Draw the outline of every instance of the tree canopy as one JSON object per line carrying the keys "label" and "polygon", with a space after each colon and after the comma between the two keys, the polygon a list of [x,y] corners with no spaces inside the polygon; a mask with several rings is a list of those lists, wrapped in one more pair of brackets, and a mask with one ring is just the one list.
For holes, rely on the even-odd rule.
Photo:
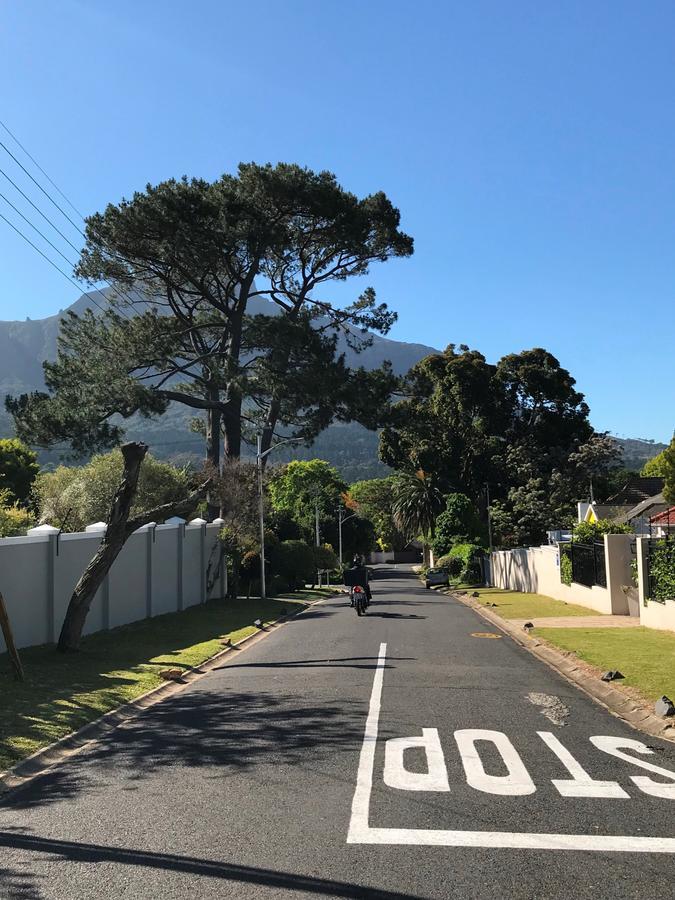
{"label": "tree canopy", "polygon": [[[354,419],[374,428],[393,384],[390,370],[371,373],[349,370],[335,350],[335,334],[341,332],[356,350],[369,344],[364,328],[386,333],[396,317],[369,289],[348,306],[340,309],[322,294],[328,283],[366,274],[372,262],[412,254],[412,239],[399,229],[399,212],[382,192],[361,199],[340,187],[334,175],[287,164],[261,166],[249,163],[211,183],[198,179],[167,180],[86,219],[86,245],[75,273],[93,284],[103,279],[113,284],[106,316],[70,316],[63,326],[57,362],[46,366],[47,391],[8,400],[19,434],[35,443],[71,442],[77,452],[105,449],[122,440],[119,415],[161,415],[171,401],[184,404],[203,414],[208,460],[217,467],[222,431],[227,458],[239,458],[245,426],[263,430],[263,450],[268,448],[277,429],[294,426],[308,440],[335,418]],[[273,323],[251,313],[250,303],[267,299],[277,314]]]}
{"label": "tree canopy", "polygon": [[5,501],[24,503],[29,497],[33,483],[39,471],[36,454],[20,440],[15,439],[0,439],[0,493],[4,493]]}
{"label": "tree canopy", "polygon": [[496,537],[504,545],[542,540],[547,529],[564,523],[572,512],[574,502],[589,494],[591,479],[614,467],[619,454],[615,443],[608,436],[595,434],[588,419],[589,409],[569,372],[546,350],[537,348],[506,356],[496,364],[489,364],[481,353],[464,346],[450,345],[443,354],[429,356],[413,367],[406,380],[403,399],[393,408],[391,423],[382,432],[380,452],[382,461],[403,472],[412,473],[420,469],[433,475],[444,493],[463,492],[483,514],[486,508],[486,484],[490,489]]}

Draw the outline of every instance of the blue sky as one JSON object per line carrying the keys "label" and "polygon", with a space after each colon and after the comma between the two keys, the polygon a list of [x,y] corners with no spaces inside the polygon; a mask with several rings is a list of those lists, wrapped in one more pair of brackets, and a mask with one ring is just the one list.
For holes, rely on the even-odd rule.
{"label": "blue sky", "polygon": [[[675,6],[670,2],[442,2],[387,0],[259,0],[253,3],[102,0],[0,0],[0,116],[83,213],[92,212],[152,182],[184,174],[214,178],[243,160],[296,162],[334,171],[344,186],[359,194],[383,189],[401,210],[403,227],[416,238],[415,257],[374,268],[367,281],[401,316],[391,336],[441,347],[451,342],[470,344],[491,359],[532,346],[546,346],[572,372],[590,404],[595,427],[626,436],[669,439],[675,424],[675,382],[672,369],[675,338]],[[0,319],[39,318],[70,304],[78,293],[0,221]],[[0,165],[33,197],[35,190],[0,147]],[[359,293],[363,285],[341,285],[334,295],[344,302]],[[15,201],[13,190],[0,174],[0,191]],[[0,198],[0,212],[18,221]]]}

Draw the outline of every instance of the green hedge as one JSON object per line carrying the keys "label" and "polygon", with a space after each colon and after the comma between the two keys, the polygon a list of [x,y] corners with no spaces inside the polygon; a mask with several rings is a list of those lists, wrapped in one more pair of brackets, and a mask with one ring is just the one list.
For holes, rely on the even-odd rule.
{"label": "green hedge", "polygon": [[484,553],[483,548],[476,544],[467,542],[454,545],[449,552],[438,560],[437,565],[448,567],[451,577],[458,578],[463,582],[472,583],[480,581],[482,576],[480,560]]}
{"label": "green hedge", "polygon": [[649,568],[652,585],[650,599],[662,602],[668,599],[675,599],[675,542],[663,540],[658,542],[652,548],[650,553]]}

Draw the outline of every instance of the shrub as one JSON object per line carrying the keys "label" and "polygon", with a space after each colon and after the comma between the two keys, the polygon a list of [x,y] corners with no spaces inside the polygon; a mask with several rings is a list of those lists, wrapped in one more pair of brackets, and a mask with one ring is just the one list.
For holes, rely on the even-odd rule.
{"label": "shrub", "polygon": [[285,578],[291,590],[296,590],[307,582],[311,582],[315,576],[315,561],[313,549],[302,541],[296,540],[286,540],[273,547],[270,553],[271,570],[274,575],[279,575]]}
{"label": "shrub", "polygon": [[448,555],[450,559],[456,559],[460,561],[462,566],[458,576],[462,581],[470,583],[480,582],[482,574],[480,561],[484,553],[483,548],[476,544],[472,543],[463,543],[454,545]]}
{"label": "shrub", "polygon": [[0,491],[0,537],[7,537],[24,535],[28,529],[34,525],[34,520],[29,512],[12,501],[11,496],[9,491]]}
{"label": "shrub", "polygon": [[675,544],[665,540],[659,540],[651,550],[650,554],[649,569],[653,587],[650,599],[663,602],[668,599],[675,599]]}
{"label": "shrub", "polygon": [[331,546],[327,544],[319,547],[314,547],[313,551],[315,563],[315,569],[323,571],[334,571],[339,569],[339,561]]}
{"label": "shrub", "polygon": [[273,595],[289,592],[290,588],[288,581],[282,575],[274,575],[271,580],[270,589],[270,593]]}
{"label": "shrub", "polygon": [[447,554],[454,543],[461,543],[472,542],[481,536],[481,525],[474,503],[463,493],[452,493],[446,499],[446,508],[437,518],[435,526],[435,533],[432,545],[435,554]]}
{"label": "shrub", "polygon": [[573,576],[571,552],[569,545],[560,545],[560,577],[561,583],[568,585],[572,585]]}
{"label": "shrub", "polygon": [[605,534],[632,534],[634,529],[629,525],[618,524],[607,519],[601,519],[596,522],[581,522],[576,524],[573,530],[573,536],[574,540],[585,543],[591,543],[595,541],[600,541]]}

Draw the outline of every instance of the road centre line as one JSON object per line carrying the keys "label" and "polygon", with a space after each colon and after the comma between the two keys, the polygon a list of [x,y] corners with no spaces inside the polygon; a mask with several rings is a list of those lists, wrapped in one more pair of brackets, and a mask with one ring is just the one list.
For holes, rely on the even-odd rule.
{"label": "road centre line", "polygon": [[675,854],[675,838],[647,837],[643,836],[477,831],[369,827],[370,808],[383,688],[387,644],[381,642],[375,673],[360,755],[347,839],[349,844],[439,846],[458,847],[548,850],[564,850],[637,853],[660,853]]}

